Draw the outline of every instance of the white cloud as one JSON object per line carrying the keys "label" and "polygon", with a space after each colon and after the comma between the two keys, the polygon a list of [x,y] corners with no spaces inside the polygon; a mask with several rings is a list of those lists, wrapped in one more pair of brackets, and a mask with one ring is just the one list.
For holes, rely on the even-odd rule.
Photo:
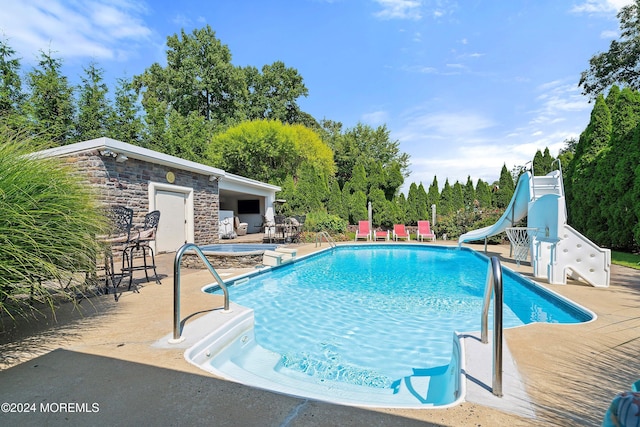
{"label": "white cloud", "polygon": [[578,13],[588,13],[592,14],[609,13],[616,13],[623,7],[631,4],[635,1],[631,0],[587,0],[583,3],[572,6],[571,12]]}
{"label": "white cloud", "polygon": [[616,38],[620,35],[618,31],[610,30],[607,31],[602,31],[600,35],[601,38],[605,39],[609,39]]}
{"label": "white cloud", "polygon": [[8,44],[23,56],[23,61],[29,62],[36,57],[38,51],[51,49],[56,55],[65,58],[86,58],[116,60],[131,57],[138,42],[147,41],[153,33],[140,18],[147,11],[143,2],[114,0],[108,1],[69,2],[60,0],[27,0],[18,2],[6,2],[0,15],[0,33],[8,39]]}
{"label": "white cloud", "polygon": [[405,19],[418,20],[422,18],[420,9],[421,3],[419,0],[375,0],[375,2],[382,6],[382,10],[376,13],[375,16],[382,19]]}
{"label": "white cloud", "polygon": [[374,127],[380,126],[384,124],[388,121],[388,113],[384,111],[374,111],[376,112],[366,113],[362,115],[362,121],[367,124]]}

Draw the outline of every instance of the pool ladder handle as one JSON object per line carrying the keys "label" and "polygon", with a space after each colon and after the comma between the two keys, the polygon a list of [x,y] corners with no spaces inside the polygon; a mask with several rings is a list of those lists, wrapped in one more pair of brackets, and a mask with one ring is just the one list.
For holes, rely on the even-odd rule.
{"label": "pool ladder handle", "polygon": [[488,343],[488,314],[491,298],[492,290],[494,295],[494,313],[493,344],[492,393],[498,397],[502,397],[503,347],[502,349],[503,335],[503,292],[502,271],[500,262],[497,256],[492,256],[488,268],[481,322],[481,341],[484,345]]}
{"label": "pool ladder handle", "polygon": [[336,244],[334,239],[325,231],[321,231],[316,234],[315,243],[316,248],[317,246],[322,244],[322,238],[324,237],[325,239],[329,244],[332,248],[336,247]]}
{"label": "pool ladder handle", "polygon": [[193,250],[199,256],[213,276],[222,290],[224,295],[224,313],[230,313],[229,304],[229,295],[227,287],[214,268],[198,246],[192,243],[187,243],[180,248],[176,253],[174,261],[174,305],[173,328],[173,338],[167,341],[171,344],[176,344],[182,342],[185,338],[181,337],[180,324],[180,274],[181,260],[184,253],[188,250]]}

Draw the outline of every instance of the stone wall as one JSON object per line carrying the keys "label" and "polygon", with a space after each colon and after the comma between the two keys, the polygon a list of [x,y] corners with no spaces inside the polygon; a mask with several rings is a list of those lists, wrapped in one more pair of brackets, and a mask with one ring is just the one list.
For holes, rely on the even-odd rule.
{"label": "stone wall", "polygon": [[198,245],[210,244],[218,242],[218,208],[219,204],[218,181],[209,181],[209,176],[188,171],[173,169],[165,166],[130,158],[124,162],[117,162],[114,157],[101,155],[98,150],[76,154],[65,157],[65,161],[79,172],[86,182],[96,189],[96,198],[106,206],[113,205],[122,205],[134,209],[134,226],[141,226],[144,220],[144,216],[149,212],[149,199],[148,192],[149,182],[167,183],[166,175],[170,170],[175,176],[175,181],[171,184],[194,189],[194,243]]}
{"label": "stone wall", "polygon": [[[205,254],[206,258],[215,269],[244,268],[262,265],[263,254],[250,254],[238,255],[234,254],[229,256],[225,255],[217,255]],[[198,255],[186,252],[182,259],[181,266],[186,268],[201,269],[206,269],[206,267]]]}

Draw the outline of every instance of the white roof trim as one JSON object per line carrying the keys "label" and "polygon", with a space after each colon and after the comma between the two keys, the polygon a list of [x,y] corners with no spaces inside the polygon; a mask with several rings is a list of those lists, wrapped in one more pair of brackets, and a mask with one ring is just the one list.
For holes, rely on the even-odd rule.
{"label": "white roof trim", "polygon": [[221,190],[230,189],[225,185],[227,182],[239,185],[270,190],[274,192],[277,192],[281,190],[281,187],[265,183],[259,181],[233,174],[229,173],[225,173],[225,175],[219,179],[219,187]]}
{"label": "white roof trim", "polygon": [[46,157],[53,157],[95,150],[110,150],[114,152],[123,154],[128,157],[146,161],[152,163],[158,164],[207,175],[212,175],[218,177],[224,176],[226,172],[220,169],[204,165],[141,147],[119,141],[109,138],[103,137],[95,139],[63,146],[57,147],[39,152],[34,154]]}
{"label": "white roof trim", "polygon": [[[282,189],[278,186],[272,185],[255,180],[228,173],[221,169],[205,165],[148,149],[105,137],[95,139],[49,149],[34,153],[35,156],[50,157],[57,157],[72,154],[96,150],[108,150],[125,155],[127,157],[167,166],[173,168],[221,178],[220,183],[224,181],[238,185],[266,190],[276,192]],[[219,188],[224,189],[226,185],[222,184]]]}

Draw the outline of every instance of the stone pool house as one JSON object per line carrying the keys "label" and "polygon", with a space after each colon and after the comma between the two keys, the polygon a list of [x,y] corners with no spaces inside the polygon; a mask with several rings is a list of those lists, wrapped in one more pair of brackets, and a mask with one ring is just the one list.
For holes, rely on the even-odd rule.
{"label": "stone pool house", "polygon": [[86,182],[96,189],[96,195],[104,205],[122,205],[134,209],[134,226],[140,225],[148,212],[159,210],[161,214],[154,250],[158,253],[175,251],[187,242],[202,245],[218,242],[220,238],[219,227],[222,219],[238,217],[240,222],[247,224],[247,233],[257,233],[261,231],[263,216],[271,214],[276,192],[280,191],[280,187],[232,174],[219,169],[104,137],[37,152],[37,156],[61,158],[86,178]]}

